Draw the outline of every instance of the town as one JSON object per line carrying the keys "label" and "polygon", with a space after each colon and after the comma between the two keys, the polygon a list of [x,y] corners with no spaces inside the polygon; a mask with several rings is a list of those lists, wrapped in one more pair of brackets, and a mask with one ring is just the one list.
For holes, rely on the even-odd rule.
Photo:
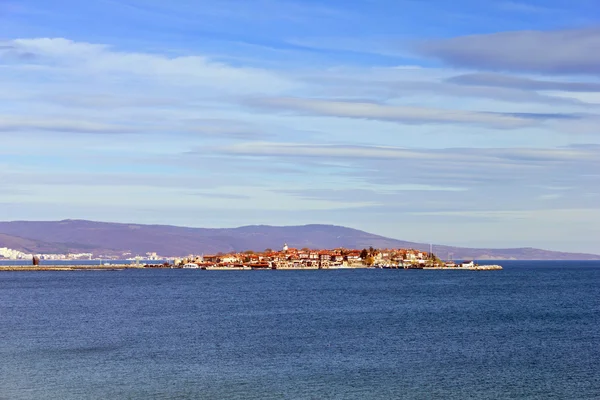
{"label": "town", "polygon": [[280,250],[266,249],[260,253],[252,250],[240,252],[193,255],[182,257],[161,257],[155,252],[147,252],[144,258],[140,256],[125,258],[132,253],[122,253],[121,259],[116,256],[95,258],[100,264],[90,263],[93,255],[89,253],[73,254],[29,254],[6,248],[0,248],[0,259],[21,260],[31,266],[31,260],[36,267],[42,263],[49,267],[52,261],[66,262],[70,266],[79,269],[88,269],[95,266],[114,268],[175,268],[212,270],[303,269],[382,268],[391,269],[471,269],[478,270],[503,269],[497,265],[479,265],[472,261],[455,262],[451,260],[441,260],[432,251],[426,252],[415,249],[376,249],[371,247],[360,250],[343,248],[327,249],[292,248],[285,244]]}
{"label": "town", "polygon": [[0,247],[0,260],[4,259],[15,260],[30,260],[34,257],[44,260],[71,260],[92,259],[93,255],[92,253],[61,254],[31,254],[23,252],[18,250],[12,249],[5,247]]}
{"label": "town", "polygon": [[501,269],[501,266],[480,266],[471,261],[456,263],[450,260],[442,261],[432,252],[425,252],[414,249],[376,249],[372,247],[360,250],[340,248],[330,250],[302,248],[303,249],[291,248],[286,243],[281,250],[266,249],[264,252],[247,251],[240,253],[218,253],[213,255],[191,256],[181,259],[174,259],[172,264],[146,264],[145,267],[168,267],[213,269],[217,270],[236,269],[332,269],[351,268],[428,269],[456,268],[471,269]]}

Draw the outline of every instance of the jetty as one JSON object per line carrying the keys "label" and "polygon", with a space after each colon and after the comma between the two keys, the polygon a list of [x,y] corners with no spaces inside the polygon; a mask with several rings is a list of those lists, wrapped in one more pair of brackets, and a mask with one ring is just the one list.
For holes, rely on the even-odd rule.
{"label": "jetty", "polygon": [[501,270],[504,268],[499,265],[475,265],[471,266],[457,266],[453,267],[443,266],[426,266],[421,269],[428,270],[465,270],[476,271],[497,270]]}

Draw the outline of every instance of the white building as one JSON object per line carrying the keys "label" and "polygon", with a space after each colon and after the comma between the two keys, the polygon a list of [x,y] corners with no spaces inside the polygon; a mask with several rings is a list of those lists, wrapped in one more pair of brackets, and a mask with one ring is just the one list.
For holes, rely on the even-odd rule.
{"label": "white building", "polygon": [[12,249],[5,247],[1,248],[0,249],[0,256],[13,260],[18,259],[32,258],[33,257],[31,254],[27,254],[17,250]]}

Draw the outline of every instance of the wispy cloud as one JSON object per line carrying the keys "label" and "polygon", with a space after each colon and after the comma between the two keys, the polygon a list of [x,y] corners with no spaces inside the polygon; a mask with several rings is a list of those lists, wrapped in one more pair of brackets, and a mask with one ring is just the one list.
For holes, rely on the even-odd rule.
{"label": "wispy cloud", "polygon": [[271,136],[261,131],[259,127],[237,121],[214,119],[189,118],[180,120],[175,122],[167,120],[142,121],[135,123],[128,121],[122,124],[116,123],[110,124],[96,121],[97,117],[85,120],[80,117],[70,118],[33,117],[28,115],[16,116],[6,116],[0,115],[0,134],[7,133],[28,132],[26,133],[45,132],[77,134],[151,134],[158,135],[167,133],[174,134],[184,134],[207,138],[219,138],[223,139],[230,138],[263,140]]}
{"label": "wispy cloud", "polygon": [[441,96],[452,98],[473,98],[509,102],[587,106],[584,102],[580,100],[555,96],[537,92],[537,90],[548,90],[551,86],[557,90],[568,90],[572,88],[578,91],[594,91],[595,83],[572,83],[549,82],[546,86],[544,81],[529,80],[506,75],[492,74],[479,74],[473,73],[445,78],[446,72],[442,73],[441,77],[429,75],[432,71],[422,70],[415,70],[422,73],[405,74],[405,70],[394,68],[368,71],[348,72],[339,71],[327,73],[323,72],[315,76],[311,76],[303,79],[309,84],[318,87],[317,93],[338,97],[351,96],[368,96],[386,99],[418,95]]}
{"label": "wispy cloud", "polygon": [[111,134],[140,132],[140,128],[136,127],[112,124],[99,123],[81,120],[47,118],[47,119],[36,118],[32,119],[25,116],[21,118],[17,118],[13,116],[4,116],[0,115],[0,132],[39,131],[69,132],[76,133],[104,133]]}
{"label": "wispy cloud", "polygon": [[411,124],[441,123],[486,125],[496,128],[516,128],[529,126],[533,124],[527,119],[509,115],[446,109],[437,109],[421,107],[413,107],[386,105],[372,103],[296,98],[283,98],[264,98],[247,100],[247,104],[261,108],[296,112],[308,114],[338,117],[356,118],[389,121]]}
{"label": "wispy cloud", "polygon": [[312,157],[334,157],[357,158],[403,159],[424,160],[431,159],[448,160],[450,155],[457,154],[460,160],[477,160],[483,162],[489,162],[491,158],[510,160],[529,161],[546,161],[550,162],[565,161],[596,160],[600,152],[595,147],[587,148],[558,148],[554,149],[544,148],[473,148],[433,149],[415,149],[381,146],[318,145],[297,143],[280,143],[254,142],[252,143],[240,143],[222,147],[216,150],[227,153],[253,156]]}
{"label": "wispy cloud", "polygon": [[154,80],[159,79],[171,85],[191,85],[197,87],[218,87],[222,90],[233,90],[237,93],[258,90],[262,93],[266,91],[290,88],[292,83],[275,73],[255,68],[234,67],[199,56],[184,56],[170,57],[158,54],[118,51],[107,45],[77,42],[61,38],[42,38],[38,39],[18,39],[0,44],[10,49],[0,52],[0,57],[8,57],[14,53],[20,55],[19,61],[26,61],[31,58],[32,62],[48,65],[56,72],[67,72],[76,76],[100,76],[108,74],[119,74],[112,76],[112,79],[129,76]]}
{"label": "wispy cloud", "polygon": [[440,39],[424,41],[416,45],[416,50],[425,56],[437,59],[450,65],[461,67],[490,70],[521,71],[527,71],[551,74],[572,74],[597,75],[600,71],[600,54],[596,51],[600,46],[600,28],[545,31],[516,31],[464,36],[447,39]]}
{"label": "wispy cloud", "polygon": [[600,82],[574,82],[556,81],[533,79],[500,74],[480,73],[470,73],[449,78],[447,81],[455,84],[474,86],[484,86],[510,88],[522,90],[541,91],[556,91],[579,92],[600,92]]}

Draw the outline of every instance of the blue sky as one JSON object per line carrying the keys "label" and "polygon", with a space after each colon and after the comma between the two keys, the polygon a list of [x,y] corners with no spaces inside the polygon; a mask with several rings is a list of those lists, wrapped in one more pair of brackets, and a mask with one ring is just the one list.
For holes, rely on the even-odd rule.
{"label": "blue sky", "polygon": [[159,223],[206,227],[230,227],[253,224],[283,225],[321,223],[344,225],[400,239],[466,246],[506,247],[527,246],[600,253],[600,57],[600,8],[595,1],[429,1],[345,0],[298,1],[87,0],[0,0],[0,220],[50,220],[77,218],[118,222]]}

